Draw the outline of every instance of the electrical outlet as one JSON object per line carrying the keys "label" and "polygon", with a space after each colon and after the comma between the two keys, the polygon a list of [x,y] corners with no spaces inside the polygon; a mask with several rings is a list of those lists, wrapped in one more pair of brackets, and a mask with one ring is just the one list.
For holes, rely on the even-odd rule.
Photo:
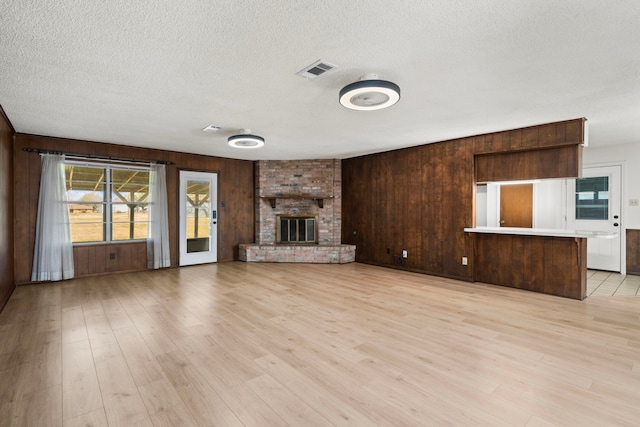
{"label": "electrical outlet", "polygon": [[462,265],[466,265],[464,266],[468,265],[468,258],[465,256],[466,257],[462,257]]}
{"label": "electrical outlet", "polygon": [[403,258],[407,258],[408,256],[407,250],[403,250],[402,252],[402,256]]}
{"label": "electrical outlet", "polygon": [[640,201],[637,199],[630,199],[629,202],[629,206],[636,206],[634,207],[640,206]]}
{"label": "electrical outlet", "polygon": [[110,260],[115,260],[116,258],[116,254],[112,252],[109,255]]}

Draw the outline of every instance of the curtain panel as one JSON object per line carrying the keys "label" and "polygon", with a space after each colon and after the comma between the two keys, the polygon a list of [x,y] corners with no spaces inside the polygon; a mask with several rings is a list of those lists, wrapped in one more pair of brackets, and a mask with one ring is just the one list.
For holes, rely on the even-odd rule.
{"label": "curtain panel", "polygon": [[168,209],[166,178],[166,170],[165,165],[157,164],[152,164],[150,170],[150,183],[149,218],[149,237],[147,241],[147,257],[149,269],[157,269],[171,266],[169,242]]}
{"label": "curtain panel", "polygon": [[64,155],[41,154],[41,177],[38,202],[35,245],[31,281],[56,281],[74,278],[73,248],[70,229],[65,177]]}

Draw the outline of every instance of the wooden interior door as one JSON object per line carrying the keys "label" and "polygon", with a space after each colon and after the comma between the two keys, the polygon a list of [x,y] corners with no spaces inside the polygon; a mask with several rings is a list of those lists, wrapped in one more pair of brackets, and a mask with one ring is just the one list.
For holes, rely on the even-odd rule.
{"label": "wooden interior door", "polygon": [[533,184],[517,184],[513,185],[504,185],[500,186],[500,227],[509,227],[532,228],[533,212]]}

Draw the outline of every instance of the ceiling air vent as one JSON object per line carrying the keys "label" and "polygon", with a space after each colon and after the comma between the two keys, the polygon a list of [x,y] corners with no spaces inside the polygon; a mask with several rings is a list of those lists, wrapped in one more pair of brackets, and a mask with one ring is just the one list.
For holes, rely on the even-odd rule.
{"label": "ceiling air vent", "polygon": [[296,75],[309,79],[314,79],[327,72],[337,67],[336,65],[326,62],[327,61],[318,60],[296,73]]}

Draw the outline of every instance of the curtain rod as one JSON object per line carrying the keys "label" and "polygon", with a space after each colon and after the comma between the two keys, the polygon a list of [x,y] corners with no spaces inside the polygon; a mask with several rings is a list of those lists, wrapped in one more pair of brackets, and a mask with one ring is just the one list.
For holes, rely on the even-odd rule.
{"label": "curtain rod", "polygon": [[150,160],[142,160],[131,158],[116,157],[110,156],[106,156],[87,154],[64,152],[60,151],[48,150],[36,148],[23,148],[23,151],[30,152],[40,153],[45,154],[52,154],[65,155],[84,158],[92,159],[105,160],[120,161],[136,163],[152,163],[168,165],[172,165],[175,163],[170,161]]}

